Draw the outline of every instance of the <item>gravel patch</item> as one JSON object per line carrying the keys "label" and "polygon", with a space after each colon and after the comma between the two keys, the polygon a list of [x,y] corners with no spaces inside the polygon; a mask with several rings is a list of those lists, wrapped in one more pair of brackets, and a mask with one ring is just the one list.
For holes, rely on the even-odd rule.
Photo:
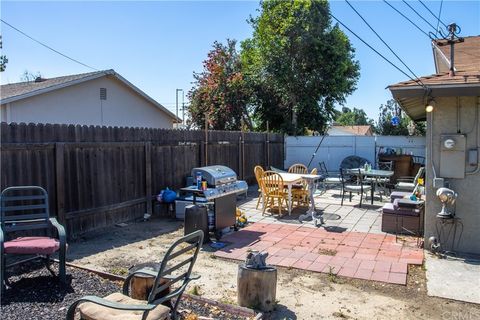
{"label": "gravel patch", "polygon": [[[65,319],[66,313],[72,302],[81,297],[87,295],[105,296],[115,292],[121,292],[121,283],[104,279],[97,275],[77,268],[67,267],[67,284],[62,286],[57,277],[52,277],[48,270],[39,262],[35,262],[22,265],[8,275],[11,286],[1,298],[0,314],[2,319],[17,320],[42,320]],[[178,309],[182,319],[189,320],[214,319],[245,319],[247,318],[232,314],[216,306],[188,299],[183,297]],[[52,265],[52,269],[57,272],[56,265]]]}

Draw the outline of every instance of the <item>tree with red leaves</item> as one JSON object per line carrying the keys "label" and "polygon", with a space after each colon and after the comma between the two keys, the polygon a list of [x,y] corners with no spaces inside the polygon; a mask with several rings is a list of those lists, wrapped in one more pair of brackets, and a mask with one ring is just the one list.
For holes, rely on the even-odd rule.
{"label": "tree with red leaves", "polygon": [[236,50],[236,41],[228,39],[226,45],[214,41],[213,48],[208,54],[207,58],[203,63],[203,71],[200,73],[194,73],[194,86],[188,93],[190,104],[188,111],[190,120],[190,125],[202,129],[205,127],[205,116],[208,115],[208,125],[209,129],[218,130],[240,130],[243,122],[245,127],[252,129],[248,106],[249,99],[251,95],[241,70],[241,63],[240,58]]}

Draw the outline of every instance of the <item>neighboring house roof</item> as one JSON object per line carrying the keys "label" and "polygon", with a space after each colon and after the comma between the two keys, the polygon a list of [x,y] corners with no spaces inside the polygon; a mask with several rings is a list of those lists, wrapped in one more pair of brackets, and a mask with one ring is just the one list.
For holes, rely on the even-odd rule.
{"label": "neighboring house roof", "polygon": [[370,136],[373,134],[372,129],[370,125],[362,125],[348,126],[332,125],[328,131],[328,134],[331,135],[341,134],[350,135]]}
{"label": "neighboring house roof", "polygon": [[437,74],[421,77],[416,81],[411,80],[402,82],[388,86],[393,96],[407,114],[414,120],[426,120],[426,115],[425,106],[429,98],[452,96],[480,96],[480,36],[464,37],[465,41],[455,44],[454,48],[454,67],[456,71],[454,76],[449,76],[450,60],[450,45],[440,46],[437,44],[445,42],[445,40],[434,40],[432,43],[434,50],[434,57]]}
{"label": "neighboring house roof", "polygon": [[181,119],[145,93],[117,73],[113,69],[100,71],[80,74],[57,77],[49,79],[41,79],[41,81],[34,81],[24,82],[2,85],[0,91],[1,104],[4,104],[20,100],[37,95],[45,93],[92,80],[105,76],[112,76],[127,86],[148,101],[164,112],[176,122],[181,122]]}
{"label": "neighboring house roof", "polygon": [[[470,37],[465,37],[463,42],[456,43],[454,49],[454,67],[456,71],[480,71],[480,36],[468,36]],[[441,73],[448,72],[450,68],[450,50],[451,48],[447,41],[442,39],[443,40],[433,40],[432,43],[436,72]]]}

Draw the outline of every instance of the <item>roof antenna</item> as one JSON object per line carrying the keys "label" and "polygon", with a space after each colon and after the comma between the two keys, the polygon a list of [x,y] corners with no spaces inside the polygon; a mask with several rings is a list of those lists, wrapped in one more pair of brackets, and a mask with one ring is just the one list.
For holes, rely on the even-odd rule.
{"label": "roof antenna", "polygon": [[447,39],[447,43],[450,44],[450,65],[449,76],[451,77],[455,76],[454,59],[454,46],[456,43],[460,43],[464,41],[464,37],[458,37],[457,35],[461,32],[461,28],[455,23],[454,23],[447,25],[447,29],[449,33],[446,38],[450,37],[451,38]]}

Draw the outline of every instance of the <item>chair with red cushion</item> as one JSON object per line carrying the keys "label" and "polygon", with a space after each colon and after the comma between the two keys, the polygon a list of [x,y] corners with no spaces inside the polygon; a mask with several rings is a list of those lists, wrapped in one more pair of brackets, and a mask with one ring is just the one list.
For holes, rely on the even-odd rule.
{"label": "chair with red cushion", "polygon": [[[6,263],[6,256],[15,254],[20,255],[36,255],[45,259],[47,269],[53,274],[52,270],[49,268],[50,256],[59,250],[59,276],[61,281],[65,282],[66,275],[65,266],[66,244],[66,235],[64,227],[57,222],[56,218],[50,218],[47,192],[43,188],[36,186],[20,186],[18,187],[10,187],[3,190],[0,196],[0,281],[1,291],[3,292],[7,283],[6,270],[8,266]],[[6,235],[9,233],[26,231],[46,228],[49,235],[54,228],[59,237],[45,236],[32,236],[18,237],[7,240]]]}

